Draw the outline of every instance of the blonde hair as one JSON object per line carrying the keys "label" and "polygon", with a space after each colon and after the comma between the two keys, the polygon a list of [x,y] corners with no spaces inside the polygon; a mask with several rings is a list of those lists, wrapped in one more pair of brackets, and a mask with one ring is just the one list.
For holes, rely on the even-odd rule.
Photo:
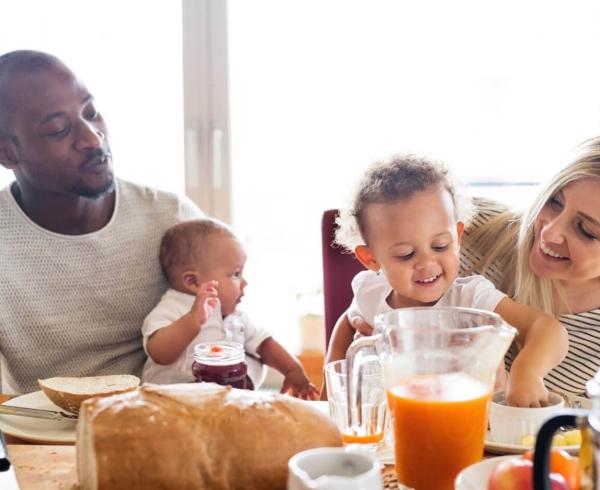
{"label": "blonde hair", "polygon": [[462,193],[457,192],[457,185],[452,180],[446,167],[442,163],[410,154],[391,157],[389,160],[376,162],[369,167],[358,183],[353,193],[350,205],[341,210],[336,222],[338,227],[336,231],[334,244],[340,245],[348,251],[353,252],[357,246],[366,244],[367,236],[365,218],[365,210],[369,204],[378,203],[392,203],[410,198],[414,193],[426,190],[433,186],[441,186],[448,191],[453,201],[455,210],[455,216],[458,221],[466,222],[472,214],[472,207],[469,200],[464,197]]}
{"label": "blonde hair", "polygon": [[534,224],[539,213],[548,200],[558,191],[569,184],[584,179],[600,179],[600,137],[596,137],[582,143],[574,161],[558,173],[545,185],[532,204],[521,216],[517,214],[506,211],[471,233],[467,230],[463,243],[465,247],[487,251],[482,260],[472,268],[483,272],[493,265],[503,272],[503,282],[497,286],[518,302],[536,307],[550,314],[557,315],[568,309],[563,288],[558,280],[540,278],[533,273],[529,266],[529,258],[534,242]]}

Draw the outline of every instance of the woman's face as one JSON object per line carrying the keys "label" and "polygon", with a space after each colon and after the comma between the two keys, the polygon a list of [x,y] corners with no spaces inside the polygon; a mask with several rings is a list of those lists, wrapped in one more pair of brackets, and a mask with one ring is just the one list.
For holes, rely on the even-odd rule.
{"label": "woman's face", "polygon": [[550,197],[537,216],[534,226],[534,242],[529,259],[529,264],[533,273],[539,277],[574,282],[583,282],[600,277],[600,179],[584,179],[565,186]]}

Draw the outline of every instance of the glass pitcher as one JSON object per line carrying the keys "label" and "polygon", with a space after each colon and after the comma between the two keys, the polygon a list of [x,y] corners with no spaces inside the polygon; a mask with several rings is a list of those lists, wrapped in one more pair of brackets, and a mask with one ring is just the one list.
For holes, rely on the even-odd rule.
{"label": "glass pitcher", "polygon": [[482,459],[487,419],[487,407],[493,388],[497,370],[516,333],[515,329],[507,324],[496,314],[475,309],[452,307],[421,307],[395,310],[375,317],[375,335],[359,339],[352,343],[348,351],[349,376],[348,403],[351,424],[360,427],[358,403],[361,398],[361,384],[358,378],[360,358],[357,354],[364,349],[374,350],[381,361],[389,411],[391,415],[394,439],[396,471],[400,482],[417,490],[452,490],[454,479],[460,470]]}

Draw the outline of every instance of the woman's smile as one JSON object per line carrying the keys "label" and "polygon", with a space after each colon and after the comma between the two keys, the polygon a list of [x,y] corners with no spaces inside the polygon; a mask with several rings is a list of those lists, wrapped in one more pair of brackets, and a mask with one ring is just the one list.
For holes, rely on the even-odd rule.
{"label": "woman's smile", "polygon": [[552,249],[542,240],[540,240],[540,249],[543,255],[546,256],[556,259],[561,260],[569,260],[569,257],[560,254]]}

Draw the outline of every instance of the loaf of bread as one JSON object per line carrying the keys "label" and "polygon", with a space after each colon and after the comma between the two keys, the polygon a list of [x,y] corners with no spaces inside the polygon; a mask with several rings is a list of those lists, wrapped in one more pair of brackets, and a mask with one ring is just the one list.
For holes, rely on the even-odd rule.
{"label": "loaf of bread", "polygon": [[137,377],[132,375],[106,375],[104,376],[82,377],[56,377],[38,380],[38,384],[47,397],[56,405],[66,411],[77,414],[81,403],[86,399],[99,396],[106,396],[121,393],[132,390],[139,386],[141,380]]}
{"label": "loaf of bread", "polygon": [[110,397],[86,400],[81,407],[77,430],[77,459],[79,482],[82,490],[189,489],[231,490],[285,490],[288,459],[296,453],[309,448],[342,445],[341,435],[331,419],[306,402],[280,394],[239,390],[208,383],[189,383],[176,385],[145,385],[134,391]]}

